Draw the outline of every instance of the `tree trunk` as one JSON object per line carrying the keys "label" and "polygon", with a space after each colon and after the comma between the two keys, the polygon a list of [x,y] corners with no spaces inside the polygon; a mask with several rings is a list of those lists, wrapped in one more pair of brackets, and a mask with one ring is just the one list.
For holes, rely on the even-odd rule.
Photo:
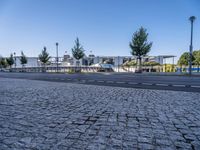
{"label": "tree trunk", "polygon": [[22,72],[24,72],[24,65],[22,63]]}
{"label": "tree trunk", "polygon": [[42,72],[46,72],[46,66],[47,65],[43,64],[43,68]]}
{"label": "tree trunk", "polygon": [[9,72],[11,72],[12,66],[11,64],[10,67]]}
{"label": "tree trunk", "polygon": [[78,59],[76,62],[76,67],[75,71],[76,73],[80,73],[81,72],[81,68],[79,68],[80,66],[80,61]]}
{"label": "tree trunk", "polygon": [[[142,71],[142,66],[140,65],[142,65],[141,61],[141,57],[138,57],[137,60],[137,64],[135,72],[137,73],[141,73]],[[139,60],[139,61],[138,62],[138,60]]]}
{"label": "tree trunk", "polygon": [[141,73],[142,73],[142,67],[141,64],[142,66],[141,61],[141,57],[139,57],[139,68],[138,72]]}

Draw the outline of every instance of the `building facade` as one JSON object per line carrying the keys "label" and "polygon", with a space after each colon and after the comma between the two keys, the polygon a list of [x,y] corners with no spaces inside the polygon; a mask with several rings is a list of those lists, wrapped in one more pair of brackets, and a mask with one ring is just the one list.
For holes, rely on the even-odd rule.
{"label": "building facade", "polygon": [[[83,66],[93,66],[99,64],[110,64],[114,67],[118,67],[123,65],[125,63],[132,60],[137,60],[136,57],[130,56],[98,56],[92,55],[86,56],[79,60],[78,61],[74,58],[69,55],[64,55],[63,57],[59,57],[58,60],[58,66],[63,66],[61,67],[68,66],[78,66],[76,65]],[[176,56],[168,55],[161,55],[159,56],[147,56],[142,58],[142,62],[156,62],[162,65],[166,63],[166,59],[173,59],[172,63],[173,62],[174,64],[174,57]],[[27,57],[27,64],[25,64],[25,67],[41,67],[42,65],[42,64],[38,58],[39,57]],[[20,58],[21,57],[17,56],[15,57],[14,58],[15,62],[12,67],[20,68],[22,66],[20,62]],[[57,64],[56,57],[51,57],[49,62],[48,65],[49,66],[56,66]]]}

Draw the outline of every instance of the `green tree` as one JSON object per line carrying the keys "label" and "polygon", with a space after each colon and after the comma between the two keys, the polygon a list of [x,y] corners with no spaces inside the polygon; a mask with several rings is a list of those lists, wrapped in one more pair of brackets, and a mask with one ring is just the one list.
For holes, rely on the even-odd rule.
{"label": "green tree", "polygon": [[74,58],[77,60],[78,60],[77,62],[79,66],[80,61],[79,63],[79,61],[80,59],[84,57],[85,53],[84,55],[84,50],[81,44],[80,43],[78,37],[75,41],[75,45],[72,49],[72,53]]}
{"label": "green tree", "polygon": [[190,60],[189,56],[190,58],[189,53],[190,52],[184,52],[181,56],[178,61],[178,65],[183,66],[183,65],[187,66],[189,63],[189,58]]}
{"label": "green tree", "polygon": [[22,67],[23,69],[25,65],[26,63],[27,65],[28,60],[27,62],[27,57],[24,55],[23,50],[21,53],[20,60]]}
{"label": "green tree", "polygon": [[44,67],[44,71],[46,71],[46,68],[45,70],[46,64],[50,61],[48,60],[52,57],[50,57],[48,51],[47,53],[47,49],[48,48],[44,47],[41,53],[40,55],[39,53],[39,59],[42,63],[42,64]]}
{"label": "green tree", "polygon": [[148,36],[147,30],[145,28],[141,27],[139,30],[134,33],[132,37],[132,41],[129,44],[129,45],[131,49],[131,53],[132,55],[137,57],[137,60],[139,60],[139,65],[138,63],[139,68],[138,72],[142,72],[142,68],[141,63],[142,57],[146,56],[150,51],[152,46],[152,42],[148,42],[147,40]]}
{"label": "green tree", "polygon": [[9,68],[12,68],[12,66],[14,63],[13,53],[12,55],[11,53],[9,58],[6,58],[6,60],[7,64],[11,67]]}
{"label": "green tree", "polygon": [[[181,73],[183,70],[183,66],[188,66],[189,64],[190,56],[189,52],[184,52],[181,56],[178,61],[178,65],[179,65],[181,69]],[[192,55],[192,61],[194,61],[194,57]],[[184,68],[184,70],[185,70],[185,69]]]}
{"label": "green tree", "polygon": [[193,52],[194,61],[193,61],[195,66],[196,64],[198,68],[198,73],[200,69],[199,70],[200,62],[200,50],[198,50]]}
{"label": "green tree", "polygon": [[7,63],[6,59],[2,57],[0,59],[0,68],[6,68],[8,64]]}

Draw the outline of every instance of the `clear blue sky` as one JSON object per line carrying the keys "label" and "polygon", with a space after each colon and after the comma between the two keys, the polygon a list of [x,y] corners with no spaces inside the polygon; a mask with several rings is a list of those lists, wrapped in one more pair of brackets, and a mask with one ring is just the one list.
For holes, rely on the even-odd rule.
{"label": "clear blue sky", "polygon": [[194,26],[194,49],[200,49],[200,0],[0,0],[0,55],[7,56],[14,51],[19,55],[22,49],[27,56],[37,56],[45,45],[51,56],[55,56],[55,42],[59,42],[59,56],[63,55],[65,51],[71,53],[71,48],[73,47],[75,38],[78,36],[88,55],[90,50],[96,55],[130,55],[129,41],[131,40],[132,34],[141,26],[146,27],[149,34],[149,40],[153,42],[153,46],[150,55],[159,55],[170,54],[180,56],[181,53],[189,49],[190,29],[190,23],[188,20],[189,16],[194,15],[197,17]]}

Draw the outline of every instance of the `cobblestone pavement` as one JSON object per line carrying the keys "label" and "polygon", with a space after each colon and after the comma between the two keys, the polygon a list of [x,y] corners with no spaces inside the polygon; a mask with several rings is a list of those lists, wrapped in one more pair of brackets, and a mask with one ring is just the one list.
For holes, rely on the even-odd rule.
{"label": "cobblestone pavement", "polygon": [[54,150],[77,149],[89,149],[93,150],[104,149],[164,149],[200,149],[200,93],[192,93],[169,91],[165,91],[136,89],[87,85],[38,81],[21,80],[17,79],[4,79],[0,78],[0,150],[19,150],[28,149],[37,150],[50,149]]}

